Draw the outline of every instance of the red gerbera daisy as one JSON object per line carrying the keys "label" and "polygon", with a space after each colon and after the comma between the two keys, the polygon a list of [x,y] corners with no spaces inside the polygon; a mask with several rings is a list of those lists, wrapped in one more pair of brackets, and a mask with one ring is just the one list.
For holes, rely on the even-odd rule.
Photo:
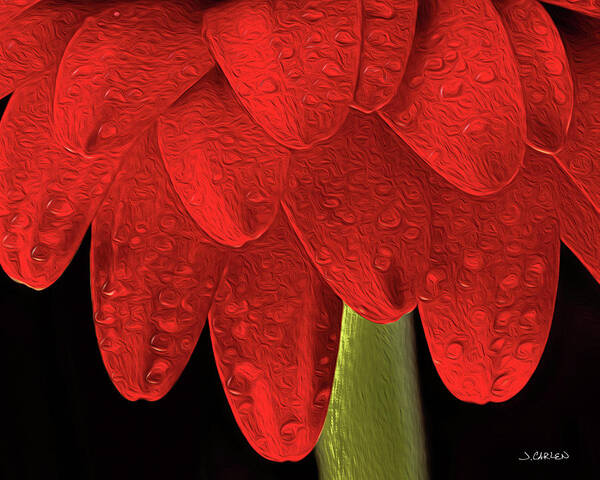
{"label": "red gerbera daisy", "polygon": [[324,0],[320,1],[232,0],[206,5],[192,0],[4,1],[0,5],[0,96],[13,93],[0,125],[0,263],[11,277],[36,289],[46,288],[64,271],[92,222],[92,294],[99,345],[110,377],[125,398],[157,400],[167,393],[184,369],[208,315],[217,364],[228,399],[241,428],[256,451],[273,460],[298,460],[313,448],[325,420],[336,362],[343,302],[377,324],[395,321],[418,305],[434,363],[447,388],[461,400],[479,403],[507,401],[525,385],[539,362],[550,329],[558,276],[560,238],[599,279],[600,186],[597,177],[600,98],[600,5],[592,1],[552,1],[592,17],[563,12],[557,26],[538,0]]}

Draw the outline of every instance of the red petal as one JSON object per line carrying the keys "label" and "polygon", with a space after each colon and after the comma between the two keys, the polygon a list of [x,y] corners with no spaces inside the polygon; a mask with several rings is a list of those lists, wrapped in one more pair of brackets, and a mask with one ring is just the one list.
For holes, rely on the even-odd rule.
{"label": "red petal", "polygon": [[424,171],[414,153],[389,130],[381,119],[353,111],[339,133],[327,143],[293,155],[288,190],[284,198],[284,207],[307,252],[326,280],[343,300],[354,310],[373,321],[380,323],[393,322],[416,306],[415,281],[426,267],[426,253],[429,247],[429,231],[430,213],[423,183]]}
{"label": "red petal", "polygon": [[510,38],[514,50],[521,79],[527,115],[528,140],[532,147],[543,152],[556,152],[563,147],[573,108],[573,83],[567,58],[560,36],[551,18],[537,0],[497,0],[495,4],[501,16]]}
{"label": "red petal", "polygon": [[281,213],[272,227],[263,237],[233,254],[209,315],[213,347],[220,376],[228,399],[239,426],[253,448],[266,458],[277,461],[296,461],[307,455],[316,444],[326,416],[336,362],[341,322],[342,304],[315,271],[284,217]]}
{"label": "red petal", "polygon": [[207,48],[200,37],[201,14],[196,12],[195,2],[191,0],[147,0],[132,3],[123,1],[88,20],[72,39],[64,55],[58,75],[54,117],[58,135],[72,150],[89,154],[103,154],[108,151],[122,153],[130,146],[137,134],[149,127],[155,118],[210,69],[213,63]]}
{"label": "red petal", "polygon": [[16,16],[23,10],[27,8],[35,3],[40,0],[0,0],[0,27],[2,27],[9,22],[12,18]]}
{"label": "red petal", "polygon": [[57,145],[52,135],[51,110],[56,70],[52,69],[39,79],[18,89],[11,98],[0,125],[0,262],[7,274],[16,280],[37,289],[45,288],[54,282],[64,271],[77,249],[118,168],[119,160],[109,157],[93,160],[70,153]]}
{"label": "red petal", "polygon": [[99,8],[95,3],[84,0],[69,2],[57,0],[41,2],[23,10],[6,24],[0,26],[0,85],[0,98],[6,96],[21,84],[29,77],[35,74],[40,74],[52,66],[57,65],[69,41],[86,17]]}
{"label": "red petal", "polygon": [[213,54],[242,103],[258,123],[272,136],[285,145],[294,148],[303,148],[334,134],[344,121],[355,90],[360,50],[361,25],[359,0],[324,0],[317,3],[286,0],[242,0],[215,7],[205,14],[205,34]]}
{"label": "red petal", "polygon": [[358,81],[355,94],[355,102],[358,109],[365,112],[373,112],[388,103],[396,93],[404,73],[414,37],[418,3],[417,0],[363,0],[363,34]]}
{"label": "red petal", "polygon": [[541,357],[551,325],[558,278],[560,241],[548,164],[549,158],[530,149],[527,155],[525,169],[510,185],[494,196],[480,199],[461,192],[436,175],[431,177],[432,221],[432,242],[431,269],[425,277],[420,294],[419,308],[430,351],[439,374],[447,388],[459,399],[476,403],[506,401],[520,391],[530,378]]}
{"label": "red petal", "polygon": [[167,393],[176,381],[187,363],[202,329],[225,263],[223,250],[209,244],[186,213],[168,180],[160,159],[157,145],[153,137],[140,142],[127,154],[128,159],[115,181],[93,224],[91,264],[92,296],[98,342],[106,368],[113,382],[122,395],[130,400],[144,399],[157,400]]}
{"label": "red petal", "polygon": [[599,210],[600,208],[600,58],[600,20],[587,18],[570,12],[562,11],[556,22],[562,36],[570,63],[575,89],[575,105],[565,147],[556,157],[559,163],[576,184]]}
{"label": "red petal", "polygon": [[560,221],[560,231],[561,239],[586,267],[600,284],[600,214],[596,208],[565,172],[555,164],[553,171],[553,177],[557,194],[557,209]]}
{"label": "red petal", "polygon": [[545,3],[557,5],[569,9],[595,17],[600,17],[600,0],[543,0]]}
{"label": "red petal", "polygon": [[521,165],[524,153],[525,115],[520,83],[510,44],[499,15],[488,0],[445,0],[422,3],[419,12],[413,50],[403,81],[396,96],[381,112],[384,119],[416,152],[446,179],[466,192],[478,195],[493,193],[509,182],[515,175]]}
{"label": "red petal", "polygon": [[173,105],[161,119],[159,137],[161,149],[166,166],[175,187],[191,215],[202,228],[219,242],[236,247],[260,236],[271,224],[278,210],[281,193],[289,159],[289,151],[272,140],[248,115],[237,101],[225,78],[215,70],[200,81]]}

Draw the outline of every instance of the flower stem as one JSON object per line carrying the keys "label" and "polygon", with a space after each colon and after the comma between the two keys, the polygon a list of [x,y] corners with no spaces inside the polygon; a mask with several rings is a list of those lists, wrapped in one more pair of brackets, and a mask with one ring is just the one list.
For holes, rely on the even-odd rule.
{"label": "flower stem", "polygon": [[428,477],[423,425],[418,384],[412,314],[406,315],[393,324],[381,325],[369,322],[345,305],[337,365],[328,414],[316,451],[321,480],[389,480],[393,479],[414,480],[424,480]]}

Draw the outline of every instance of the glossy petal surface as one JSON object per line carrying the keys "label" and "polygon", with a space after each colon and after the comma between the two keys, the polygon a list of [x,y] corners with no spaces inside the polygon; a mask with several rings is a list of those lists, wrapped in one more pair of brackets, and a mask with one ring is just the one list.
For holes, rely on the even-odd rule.
{"label": "glossy petal surface", "polygon": [[600,0],[543,0],[545,3],[557,5],[569,9],[595,17],[600,17]]}
{"label": "glossy petal surface", "polygon": [[58,146],[53,137],[51,121],[51,108],[56,70],[51,68],[45,75],[17,89],[11,98],[0,125],[0,263],[9,276],[36,289],[46,288],[60,276],[70,262],[82,239],[119,166],[119,161],[111,157],[105,157],[94,160],[71,153]]}
{"label": "glossy petal surface", "polygon": [[432,0],[420,4],[413,50],[401,85],[396,96],[381,112],[384,119],[425,161],[450,182],[466,192],[478,195],[494,193],[513,178],[521,165],[524,153],[525,114],[520,83],[510,44],[499,15],[488,0]]}
{"label": "glossy petal surface", "polygon": [[226,394],[240,428],[254,449],[268,459],[279,461],[301,459],[309,453],[316,443],[324,422],[332,386],[339,340],[342,303],[322,280],[304,253],[303,249],[281,213],[270,230],[261,238],[233,254],[209,315],[212,339],[217,365]]}
{"label": "glossy petal surface", "polygon": [[[39,2],[26,9],[22,10],[2,26],[0,12],[0,98],[11,92],[28,78],[34,75],[42,74],[48,68],[58,64],[69,41],[86,17],[100,8],[95,3],[83,0],[76,0],[68,3],[63,0],[52,0]],[[4,8],[0,3],[0,9]]]}
{"label": "glossy petal surface", "polygon": [[203,78],[161,117],[159,136],[159,141],[165,164],[175,187],[187,209],[199,225],[216,240],[224,244],[237,247],[260,236],[270,225],[279,209],[279,202],[289,161],[290,151],[270,138],[262,128],[258,126],[238,102],[223,75],[215,70]]}
{"label": "glossy petal surface", "polygon": [[122,1],[87,21],[70,42],[62,60],[58,76],[54,115],[57,132],[61,141],[73,151],[88,154],[123,153],[142,132],[172,103],[211,68],[213,63],[207,48],[200,37],[201,15],[192,0],[145,0],[136,2]]}
{"label": "glossy petal surface", "polygon": [[243,0],[223,4],[208,10],[205,16],[205,34],[213,54],[242,103],[257,122],[274,138],[285,145],[294,148],[303,148],[332,135],[343,123],[355,90],[361,40],[361,19],[359,0],[325,0],[318,2],[300,2],[289,0]]}
{"label": "glossy petal surface", "polygon": [[162,165],[155,138],[142,140],[128,152],[126,161],[93,223],[91,262],[92,297],[97,338],[106,369],[119,392],[129,400],[143,399],[156,400],[166,394],[176,381],[187,363],[203,327],[227,258],[222,250],[210,244],[185,211],[171,185]]}
{"label": "glossy petal surface", "polygon": [[329,141],[310,150],[295,152],[292,158],[288,186],[284,201],[284,207],[307,252],[323,276],[341,298],[353,309],[370,320],[381,323],[394,321],[413,309],[416,303],[415,282],[426,267],[429,236],[430,211],[424,185],[425,169],[413,152],[388,129],[384,122],[375,115],[367,115],[353,111],[338,134]]}
{"label": "glossy petal surface", "polygon": [[542,152],[556,152],[563,147],[573,108],[573,85],[569,65],[561,38],[550,16],[537,0],[496,0],[495,5],[501,16],[510,38],[514,50],[522,85],[527,115],[527,135],[530,145]]}
{"label": "glossy petal surface", "polygon": [[395,95],[404,74],[414,37],[418,3],[417,0],[363,0],[363,32],[358,82],[356,88],[354,104],[360,110],[366,112],[373,112],[388,103]]}
{"label": "glossy petal surface", "polygon": [[600,45],[600,20],[583,17],[575,13],[562,11],[554,17],[565,45],[571,68],[575,89],[575,102],[573,115],[565,147],[556,157],[559,163],[576,184],[600,211],[600,63],[599,59]]}
{"label": "glossy petal surface", "polygon": [[534,371],[543,352],[552,321],[559,269],[559,233],[547,157],[530,149],[527,155],[525,170],[501,192],[493,196],[480,199],[461,192],[437,176],[431,178],[432,218],[432,232],[431,268],[425,277],[419,299],[419,308],[429,348],[438,373],[449,391],[460,400],[479,403],[507,401],[522,389]]}
{"label": "glossy petal surface", "polygon": [[0,0],[0,27],[1,27],[10,21],[14,17],[20,13],[23,10],[40,0]]}

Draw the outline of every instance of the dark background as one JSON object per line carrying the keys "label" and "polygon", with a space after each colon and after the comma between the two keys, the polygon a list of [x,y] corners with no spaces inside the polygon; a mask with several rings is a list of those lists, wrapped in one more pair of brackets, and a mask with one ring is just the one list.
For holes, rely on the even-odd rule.
{"label": "dark background", "polygon": [[[92,478],[99,479],[318,479],[314,454],[299,463],[278,464],[263,459],[251,450],[234,423],[215,368],[207,328],[203,334],[187,368],[171,392],[159,402],[128,402],[117,393],[105,372],[95,339],[89,290],[89,233],[71,265],[59,281],[44,292],[35,292],[0,275],[0,374],[4,403],[1,422],[0,479]],[[598,422],[596,389],[600,331],[600,287],[567,249],[563,248],[556,314],[544,357],[529,384],[510,402],[481,406],[463,403],[451,396],[441,383],[430,360],[420,322],[416,322],[419,361],[432,479],[474,479],[597,478],[592,471],[598,464]],[[518,462],[523,451],[568,451],[569,460],[557,462]]]}

